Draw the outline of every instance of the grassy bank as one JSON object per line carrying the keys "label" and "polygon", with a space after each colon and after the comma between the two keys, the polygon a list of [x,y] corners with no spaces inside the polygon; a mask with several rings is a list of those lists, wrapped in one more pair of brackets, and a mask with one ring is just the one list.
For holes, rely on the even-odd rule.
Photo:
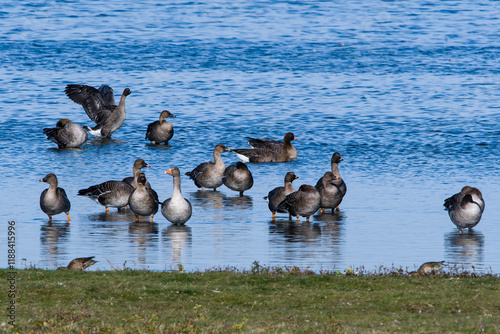
{"label": "grassy bank", "polygon": [[[421,332],[425,333],[444,332],[500,332],[500,296],[498,276],[467,277],[459,276],[412,277],[405,275],[368,275],[362,276],[335,274],[316,275],[295,270],[272,272],[259,270],[245,273],[217,272],[191,273],[176,273],[137,271],[100,271],[88,272],[31,270],[16,270],[16,289],[18,294],[16,306],[16,327],[2,326],[2,331],[35,332],[97,332],[101,333],[150,332],[157,333],[204,332],[346,332]],[[8,286],[2,283],[5,288],[0,297],[3,311],[9,305]],[[1,281],[5,283],[9,276],[8,270],[0,270]],[[5,314],[0,322],[8,322]]]}

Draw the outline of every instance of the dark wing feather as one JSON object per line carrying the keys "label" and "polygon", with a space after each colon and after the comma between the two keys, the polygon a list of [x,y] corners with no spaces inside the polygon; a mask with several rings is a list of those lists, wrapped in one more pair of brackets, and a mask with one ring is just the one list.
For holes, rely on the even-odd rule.
{"label": "dark wing feather", "polygon": [[212,164],[215,164],[212,162],[205,162],[199,165],[190,172],[187,172],[184,174],[190,177],[190,179],[195,180],[198,176],[199,175],[204,172],[207,167]]}
{"label": "dark wing feather", "polygon": [[108,118],[114,108],[114,106],[107,105],[107,102],[103,96],[100,91],[91,86],[74,84],[70,84],[66,86],[65,92],[68,97],[73,101],[78,104],[82,105],[89,118],[95,123],[98,124],[102,122],[103,120]]}
{"label": "dark wing feather", "polygon": [[451,207],[456,203],[461,202],[465,194],[461,193],[458,193],[446,199],[445,200],[443,205],[445,206],[445,210],[450,210]]}
{"label": "dark wing feather", "polygon": [[299,192],[297,191],[286,196],[284,200],[278,205],[277,210],[283,210],[293,215],[289,210],[294,203],[297,199],[299,195]]}
{"label": "dark wing feather", "polygon": [[254,148],[262,148],[274,150],[284,149],[284,143],[280,141],[266,139],[262,139],[247,137],[249,145]]}
{"label": "dark wing feather", "polygon": [[145,139],[149,139],[149,135],[159,123],[159,121],[155,121],[155,122],[150,123],[148,126],[146,134]]}
{"label": "dark wing feather", "polygon": [[114,97],[114,92],[112,88],[110,86],[102,84],[98,89],[98,90],[101,94],[102,95],[105,102],[108,107],[116,105],[116,103]]}

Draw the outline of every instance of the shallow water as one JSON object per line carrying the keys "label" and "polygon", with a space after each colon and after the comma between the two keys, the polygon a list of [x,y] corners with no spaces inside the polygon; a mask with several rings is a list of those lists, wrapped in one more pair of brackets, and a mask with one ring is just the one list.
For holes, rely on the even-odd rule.
{"label": "shallow water", "polygon": [[[0,233],[6,234],[9,219],[16,221],[16,267],[56,268],[75,257],[95,255],[99,262],[91,268],[103,270],[126,266],[137,269],[170,270],[181,264],[187,271],[230,266],[247,269],[257,260],[261,265],[298,266],[315,270],[342,270],[349,266],[373,269],[382,266],[414,269],[423,262],[440,260],[481,271],[500,272],[498,166],[500,130],[498,67],[499,37],[499,11],[495,2],[408,2],[368,1],[347,3],[274,1],[270,2],[179,2],[161,5],[145,0],[130,4],[111,0],[103,4],[90,1],[46,1],[36,5],[21,1],[8,1],[0,10],[0,117],[2,204]],[[225,187],[201,193],[185,175],[182,180],[183,195],[193,203],[193,216],[186,226],[172,226],[159,212],[152,223],[135,223],[131,211],[104,213],[104,208],[86,198],[76,197],[77,190],[108,180],[130,176],[134,159],[141,157],[152,166],[144,172],[162,200],[171,196],[173,179],[163,172],[175,164],[184,173],[204,161],[211,160],[213,147],[220,142],[231,148],[248,147],[245,136],[279,139],[289,130],[297,136],[298,160],[284,164],[248,164],[256,183],[243,197]],[[79,150],[59,150],[43,136],[42,127],[52,127],[63,116],[83,125],[92,125],[82,108],[64,96],[64,88],[69,82],[96,86],[109,83],[118,95],[127,86],[133,91],[127,99],[127,121],[108,141],[92,138]],[[285,172],[294,171],[299,177],[293,185],[312,184],[330,168],[330,156],[338,150],[344,159],[339,168],[349,188],[339,213],[313,216],[310,222],[289,222],[285,214],[273,222],[264,197],[272,188],[282,185]],[[486,210],[474,232],[460,235],[442,207],[443,200],[468,184],[480,188],[486,201]],[[37,181],[51,171],[57,175],[72,204],[70,225],[59,214],[51,224],[38,206],[39,196],[46,185]],[[147,125],[165,108],[173,112],[175,133],[169,147],[152,147],[143,139]],[[224,152],[223,159],[227,165],[238,161],[234,154]],[[0,265],[7,267],[7,255],[1,256]],[[7,249],[6,238],[0,239],[1,249]]]}

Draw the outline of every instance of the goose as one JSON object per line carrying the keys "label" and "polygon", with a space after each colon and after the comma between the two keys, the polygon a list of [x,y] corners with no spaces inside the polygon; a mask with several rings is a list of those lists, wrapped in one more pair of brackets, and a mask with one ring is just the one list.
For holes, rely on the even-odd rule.
{"label": "goose", "polygon": [[479,223],[482,215],[482,210],[480,204],[474,201],[471,194],[465,194],[460,201],[456,202],[448,208],[446,208],[449,214],[451,221],[456,225],[459,230],[459,234],[463,234],[463,229],[467,228],[470,230]]}
{"label": "goose", "polygon": [[287,133],[284,138],[284,142],[265,139],[256,139],[248,137],[249,141],[249,145],[253,147],[252,149],[236,149],[232,150],[241,161],[255,163],[265,163],[274,162],[278,163],[283,162],[288,162],[297,157],[297,151],[290,143],[291,140],[295,139],[293,133]]}
{"label": "goose", "polygon": [[84,128],[91,134],[98,137],[110,138],[112,134],[122,126],[126,118],[125,105],[125,99],[131,92],[129,88],[125,88],[121,96],[118,106],[115,103],[113,90],[107,85],[103,85],[97,89],[90,86],[78,84],[68,84],[65,89],[66,95],[73,101],[78,104],[82,105],[89,118],[97,125],[93,128],[87,127]]}
{"label": "goose", "polygon": [[223,177],[223,182],[229,189],[240,192],[240,196],[243,196],[244,191],[248,190],[252,187],[254,182],[252,174],[246,165],[242,162],[239,161],[234,165],[229,166],[225,169]]}
{"label": "goose", "polygon": [[52,221],[52,216],[59,214],[63,212],[66,213],[67,219],[68,221],[71,220],[69,213],[71,206],[70,202],[68,198],[64,189],[58,187],[58,180],[55,174],[49,172],[44,178],[39,180],[41,182],[45,182],[49,184],[49,188],[44,190],[41,194],[40,199],[40,206],[43,212],[47,214],[49,218],[49,221]]}
{"label": "goose", "polygon": [[221,158],[221,153],[226,151],[230,151],[230,149],[225,147],[223,144],[219,144],[214,147],[213,154],[214,162],[210,162],[212,161],[202,163],[190,172],[186,172],[185,175],[189,176],[194,182],[197,187],[202,189],[207,188],[211,188],[215,191],[217,187],[221,186],[223,182],[222,178],[226,167],[224,163]]}
{"label": "goose", "polygon": [[456,203],[461,201],[465,195],[466,194],[470,194],[472,197],[474,202],[478,203],[481,208],[481,212],[483,212],[485,207],[485,203],[481,193],[480,190],[474,187],[468,186],[464,186],[459,193],[457,193],[450,197],[446,199],[445,200],[443,205],[445,206],[446,210],[448,210]]}
{"label": "goose", "polygon": [[150,220],[152,223],[154,215],[157,213],[159,205],[157,192],[150,188],[146,188],[145,185],[147,181],[144,173],[140,173],[138,179],[138,183],[137,187],[132,192],[128,200],[128,204],[130,208],[136,216],[136,221],[139,221],[139,216],[150,216]]}
{"label": "goose", "polygon": [[321,201],[321,197],[319,193],[316,188],[310,185],[304,185],[306,184],[300,186],[299,190],[288,195],[285,198],[277,207],[277,211],[284,210],[289,213],[291,220],[291,216],[296,216],[299,223],[300,216],[306,217],[306,221],[309,222],[309,217],[315,213],[320,207]]}
{"label": "goose", "polygon": [[128,200],[131,194],[134,189],[131,185],[125,182],[121,181],[115,181],[107,181],[97,185],[94,185],[88,188],[79,190],[77,195],[88,197],[94,200],[101,205],[105,206],[107,212],[109,211],[109,207],[114,207],[119,210],[124,207],[128,205]]}
{"label": "goose", "polygon": [[275,188],[268,193],[268,196],[263,198],[268,201],[268,208],[272,213],[273,217],[273,221],[276,216],[276,212],[286,213],[287,211],[284,210],[278,211],[277,210],[278,205],[284,200],[286,196],[296,191],[294,189],[292,186],[293,181],[298,178],[293,172],[289,172],[285,175],[284,182],[284,186]]}
{"label": "goose", "polygon": [[247,137],[250,146],[255,149],[268,149],[277,152],[285,150],[290,158],[291,159],[296,159],[298,155],[296,148],[291,145],[291,140],[298,140],[298,138],[295,138],[293,133],[290,132],[285,134],[283,142],[274,140],[266,139],[262,139]]}
{"label": "goose", "polygon": [[84,270],[89,267],[98,262],[94,260],[93,261],[94,256],[91,257],[75,258],[65,267],[60,267],[56,269],[59,270]]}
{"label": "goose", "polygon": [[444,267],[444,262],[446,261],[441,261],[437,262],[427,262],[422,264],[417,271],[417,275],[421,276],[430,275],[434,274],[439,271]]}
{"label": "goose", "polygon": [[343,160],[340,153],[336,152],[332,155],[331,162],[331,169],[334,176],[338,177],[339,182],[339,188],[342,192],[342,197],[346,196],[347,189],[346,185],[340,173],[338,168],[338,164]]}
{"label": "goose", "polygon": [[[139,174],[141,173],[141,169],[146,167],[148,168],[151,166],[142,159],[136,159],[133,165],[133,176],[124,178],[122,181],[127,183],[131,185],[134,189],[137,188]],[[151,187],[148,181],[146,181],[146,188],[151,188]]]}
{"label": "goose", "polygon": [[181,225],[186,223],[190,218],[192,214],[192,207],[190,202],[182,196],[181,187],[181,175],[179,169],[176,167],[172,167],[167,171],[165,173],[173,176],[173,190],[172,197],[164,201],[161,208],[161,212],[166,219],[173,224],[177,224]]}
{"label": "goose", "polygon": [[160,113],[159,120],[149,124],[147,130],[145,138],[146,139],[150,140],[153,145],[158,144],[165,143],[163,144],[168,145],[168,141],[172,138],[174,134],[174,130],[172,124],[164,119],[170,117],[176,118],[176,116],[172,114],[167,110],[164,110]]}
{"label": "goose", "polygon": [[332,208],[332,214],[341,202],[344,194],[340,188],[342,181],[335,175],[331,172],[326,172],[322,178],[318,181],[315,187],[320,193],[321,199],[320,212],[324,212],[328,208]]}
{"label": "goose", "polygon": [[56,144],[57,144],[59,149],[66,148],[78,148],[82,146],[86,141],[88,137],[87,133],[82,126],[74,123],[68,119],[60,119],[56,124],[56,128],[44,128],[43,131],[46,135],[48,140],[50,140]]}

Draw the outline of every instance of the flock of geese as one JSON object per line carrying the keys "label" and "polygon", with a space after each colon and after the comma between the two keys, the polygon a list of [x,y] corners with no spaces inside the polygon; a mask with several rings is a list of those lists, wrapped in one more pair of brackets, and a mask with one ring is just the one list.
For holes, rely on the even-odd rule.
{"label": "flock of geese", "polygon": [[[133,166],[133,176],[119,181],[107,181],[78,191],[78,195],[89,197],[105,207],[107,212],[111,206],[119,210],[128,206],[134,212],[137,221],[142,217],[150,217],[150,222],[161,206],[161,214],[173,224],[185,224],[192,216],[192,207],[190,202],[181,195],[181,173],[177,167],[171,167],[166,173],[173,177],[173,192],[171,198],[161,202],[141,170],[149,166],[143,159],[137,159]],[[292,133],[287,133],[281,141],[266,139],[248,138],[249,148],[231,150],[222,144],[216,145],[213,151],[213,161],[201,163],[191,171],[185,173],[198,188],[216,189],[223,185],[241,194],[253,186],[254,181],[252,175],[245,162],[256,163],[287,162],[297,158],[298,152],[291,142],[296,139]],[[125,88],[117,105],[112,88],[107,85],[103,85],[97,89],[88,85],[70,84],[65,87],[65,94],[73,101],[81,105],[91,120],[96,124],[94,128],[81,126],[68,119],[62,119],[57,122],[56,127],[42,129],[48,138],[61,148],[77,148],[83,145],[88,137],[87,133],[99,137],[108,138],[123,125],[126,117],[125,106],[125,98],[132,93],[129,88]],[[342,160],[340,153],[335,152],[331,159],[331,171],[326,172],[317,182],[315,186],[303,184],[296,192],[291,183],[298,178],[293,172],[288,172],[284,179],[284,185],[271,190],[265,198],[274,220],[276,213],[288,213],[290,219],[304,217],[309,221],[309,217],[318,211],[323,212],[327,209],[336,210],[347,192],[347,187],[339,172],[338,165]],[[467,228],[471,229],[479,223],[485,206],[481,192],[476,188],[465,185],[460,192],[446,199],[444,205],[452,222],[458,227],[460,233]],[[48,215],[51,221],[53,216],[64,212],[70,221],[69,213],[71,205],[64,189],[60,188],[55,174],[49,173],[41,181],[50,184],[49,188],[43,191],[40,198],[41,209]],[[148,125],[145,138],[153,144],[167,144],[174,134],[173,125],[165,119],[176,116],[165,110],[160,113],[159,120]],[[234,152],[241,161],[227,168],[221,158],[221,154],[227,151]]]}

